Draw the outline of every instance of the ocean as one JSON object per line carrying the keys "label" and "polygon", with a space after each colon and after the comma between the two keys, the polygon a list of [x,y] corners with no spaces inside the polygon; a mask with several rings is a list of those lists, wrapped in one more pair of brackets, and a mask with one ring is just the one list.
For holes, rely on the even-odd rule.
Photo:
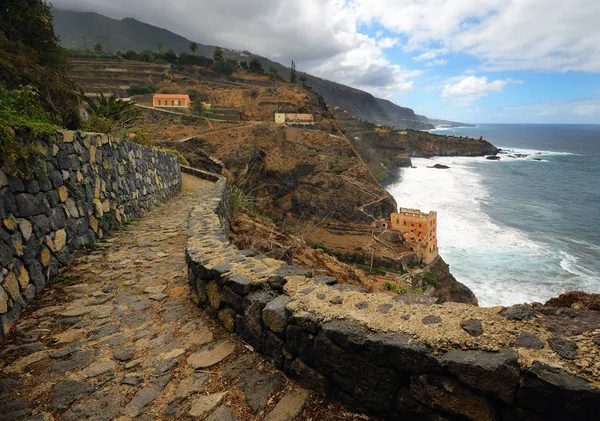
{"label": "ocean", "polygon": [[[568,290],[600,293],[600,125],[488,125],[437,130],[437,133],[482,138],[507,151],[499,161],[464,157],[438,157],[430,159],[412,158],[414,168],[401,169],[401,181],[387,188],[400,206],[438,211],[438,248],[454,276],[473,290],[481,306],[509,305],[526,302],[543,302]],[[436,163],[448,165],[450,170],[426,168]],[[527,156],[512,158],[516,153]]]}

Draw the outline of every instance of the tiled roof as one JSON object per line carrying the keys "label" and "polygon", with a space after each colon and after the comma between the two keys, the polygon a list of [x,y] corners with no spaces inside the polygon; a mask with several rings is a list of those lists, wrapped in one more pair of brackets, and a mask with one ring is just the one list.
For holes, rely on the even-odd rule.
{"label": "tiled roof", "polygon": [[189,95],[187,94],[154,94],[153,98],[158,99],[189,99]]}

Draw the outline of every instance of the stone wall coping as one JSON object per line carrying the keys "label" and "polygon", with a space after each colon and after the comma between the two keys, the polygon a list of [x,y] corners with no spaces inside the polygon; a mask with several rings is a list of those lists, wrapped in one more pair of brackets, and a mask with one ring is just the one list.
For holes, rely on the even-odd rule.
{"label": "stone wall coping", "polygon": [[[600,329],[560,338],[556,346],[556,337],[541,324],[535,306],[482,308],[458,303],[435,305],[405,304],[384,293],[369,294],[354,286],[332,284],[313,277],[310,271],[245,250],[238,250],[227,238],[229,219],[226,182],[220,177],[202,202],[191,210],[189,217],[187,247],[188,271],[193,299],[201,306],[205,306],[231,330],[289,374],[308,382],[311,388],[350,395],[350,401],[368,410],[390,415],[402,389],[395,376],[403,376],[410,385],[409,397],[430,410],[471,417],[446,404],[431,404],[435,397],[429,395],[433,389],[464,388],[457,396],[482,396],[476,420],[483,414],[497,414],[506,405],[524,407],[551,418],[542,405],[518,398],[533,393],[521,383],[530,378],[531,388],[551,389],[569,393],[572,376],[585,385],[590,395],[569,410],[600,414],[599,347],[592,342]],[[358,380],[349,361],[354,361],[371,368],[378,378]],[[523,332],[539,341],[542,347],[523,341]],[[533,367],[541,367],[544,374],[531,379]],[[379,389],[379,396],[372,396],[365,390],[371,387]],[[323,380],[311,384],[305,377]]]}

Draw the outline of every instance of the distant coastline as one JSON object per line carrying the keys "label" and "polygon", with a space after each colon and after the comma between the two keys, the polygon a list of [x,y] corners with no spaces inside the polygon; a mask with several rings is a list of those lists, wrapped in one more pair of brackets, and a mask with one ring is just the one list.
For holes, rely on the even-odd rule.
{"label": "distant coastline", "polygon": [[427,132],[444,131],[454,129],[462,129],[475,128],[479,127],[478,125],[474,125],[468,124],[470,125],[465,125],[449,126],[443,125],[437,126],[433,129],[428,129]]}

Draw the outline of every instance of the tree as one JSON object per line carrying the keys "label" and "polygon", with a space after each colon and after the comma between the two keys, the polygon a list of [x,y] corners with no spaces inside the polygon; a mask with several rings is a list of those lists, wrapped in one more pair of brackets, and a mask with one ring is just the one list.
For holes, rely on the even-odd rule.
{"label": "tree", "polygon": [[194,100],[192,103],[191,109],[192,113],[196,114],[197,115],[202,115],[203,110],[203,106],[201,101],[199,100]]}
{"label": "tree", "polygon": [[84,95],[81,96],[84,101],[88,104],[88,110],[90,114],[110,119],[116,121],[129,117],[135,112],[133,102],[119,99],[117,99],[115,94],[111,94],[110,98],[101,93],[94,100]]}
{"label": "tree", "polygon": [[242,62],[239,62],[239,66],[241,69],[248,70],[248,62],[244,61],[240,61]]}
{"label": "tree", "polygon": [[163,44],[160,40],[158,43],[157,41],[157,45],[159,53],[163,52],[162,51]]}
{"label": "tree", "polygon": [[216,46],[214,50],[213,57],[213,59],[215,62],[224,60],[223,51],[219,46]]}
{"label": "tree", "polygon": [[299,78],[299,79],[304,87],[305,86],[306,86],[307,77],[306,76],[304,73],[302,73]]}
{"label": "tree", "polygon": [[96,43],[94,47],[94,49],[95,53],[99,53],[98,54],[103,52],[103,48],[101,44],[100,43]]}
{"label": "tree", "polygon": [[292,60],[291,64],[290,75],[290,83],[294,83],[293,84],[297,83],[297,76],[295,64],[293,60]]}
{"label": "tree", "polygon": [[198,47],[198,44],[196,42],[192,42],[191,44],[190,42],[189,48],[193,56],[195,53]]}
{"label": "tree", "polygon": [[165,60],[170,63],[175,63],[177,60],[177,56],[172,49],[170,49],[165,53],[164,58]]}
{"label": "tree", "polygon": [[[44,110],[61,120],[64,127],[77,128],[79,123],[78,98],[74,92],[75,88],[73,81],[68,77],[68,63],[64,49],[59,46],[57,37],[54,32],[53,19],[49,4],[41,0],[21,0],[19,1],[2,1],[0,5],[0,80],[6,89],[10,91],[29,86],[37,93],[36,100]],[[2,131],[4,124],[0,124],[0,132]]]}
{"label": "tree", "polygon": [[268,73],[274,77],[274,78],[278,76],[279,74],[277,70],[274,66],[270,65],[267,71]]}
{"label": "tree", "polygon": [[213,69],[219,73],[228,76],[232,74],[235,70],[235,66],[230,62],[225,60],[216,60],[213,65]]}
{"label": "tree", "polygon": [[261,63],[258,59],[259,58],[253,58],[249,63],[248,65],[250,72],[255,73],[264,73],[264,70]]}

